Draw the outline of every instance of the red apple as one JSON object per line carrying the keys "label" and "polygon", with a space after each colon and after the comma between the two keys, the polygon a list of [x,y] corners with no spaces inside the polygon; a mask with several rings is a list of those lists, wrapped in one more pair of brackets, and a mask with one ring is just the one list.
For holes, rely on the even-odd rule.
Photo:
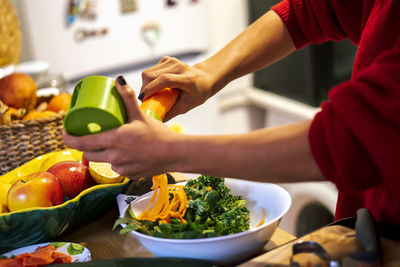
{"label": "red apple", "polygon": [[7,205],[9,210],[12,211],[34,207],[48,207],[62,204],[63,199],[62,188],[61,184],[55,176],[50,173],[44,172],[36,172],[23,177],[14,183],[10,188],[7,195]]}
{"label": "red apple", "polygon": [[88,166],[89,166],[89,162],[82,154],[82,158],[81,161],[83,165]]}
{"label": "red apple", "polygon": [[95,183],[89,171],[88,167],[81,163],[76,161],[64,161],[55,164],[47,170],[50,173],[57,177],[61,184],[63,190],[63,194],[71,199],[77,196],[83,190],[95,185]]}

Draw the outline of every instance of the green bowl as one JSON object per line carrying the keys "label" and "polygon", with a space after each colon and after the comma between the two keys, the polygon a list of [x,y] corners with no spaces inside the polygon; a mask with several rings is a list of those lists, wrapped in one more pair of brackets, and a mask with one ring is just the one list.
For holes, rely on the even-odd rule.
{"label": "green bowl", "polygon": [[[116,196],[124,191],[129,183],[129,179],[125,178],[121,183],[109,184],[97,184],[81,192],[78,196],[59,205],[54,207],[29,209],[5,213],[0,213],[0,254],[4,253],[11,250],[33,244],[49,241],[57,241],[57,237],[64,233],[68,229],[78,227],[90,219],[92,219],[104,213],[116,199]],[[11,172],[17,173],[19,175],[23,175],[26,169],[31,171],[34,166],[40,166],[39,161],[36,157],[35,159],[0,177],[0,182],[7,182]]]}

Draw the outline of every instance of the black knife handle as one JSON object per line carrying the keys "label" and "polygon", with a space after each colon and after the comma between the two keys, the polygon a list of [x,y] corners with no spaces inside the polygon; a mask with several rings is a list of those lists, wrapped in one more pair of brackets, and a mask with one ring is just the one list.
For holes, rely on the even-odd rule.
{"label": "black knife handle", "polygon": [[362,208],[357,210],[357,219],[355,224],[356,236],[357,239],[362,245],[365,248],[366,252],[370,252],[379,255],[380,251],[379,241],[378,239],[374,222],[367,208]]}

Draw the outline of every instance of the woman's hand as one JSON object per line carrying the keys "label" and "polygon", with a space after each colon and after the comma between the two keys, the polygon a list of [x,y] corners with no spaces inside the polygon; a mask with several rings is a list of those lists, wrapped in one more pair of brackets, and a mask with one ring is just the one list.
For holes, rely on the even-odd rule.
{"label": "woman's hand", "polygon": [[170,143],[180,135],[174,133],[164,124],[156,120],[142,112],[138,105],[135,94],[131,87],[127,84],[121,75],[116,80],[116,86],[125,104],[127,111],[127,123],[120,127],[96,134],[78,137],[64,133],[63,137],[66,145],[70,147],[84,152],[84,157],[91,161],[104,162],[108,162],[112,164],[112,169],[120,174],[129,178],[137,178],[150,176],[166,172],[169,165],[174,162],[168,152],[170,148]]}
{"label": "woman's hand", "polygon": [[184,113],[203,103],[233,80],[239,77],[266,67],[286,56],[296,49],[288,30],[282,20],[274,11],[270,10],[264,15],[224,47],[213,55],[205,60],[193,66],[190,66],[172,57],[164,57],[156,65],[145,70],[142,74],[142,84],[141,93],[139,99],[143,99],[166,87],[173,88],[181,89],[180,97],[172,109],[166,115],[165,121]]}
{"label": "woman's hand", "polygon": [[143,71],[142,76],[142,86],[139,98],[142,100],[150,96],[156,92],[164,88],[177,88],[181,90],[180,95],[177,101],[170,111],[166,115],[164,122],[178,115],[183,114],[206,101],[209,97],[213,95],[213,75],[199,68],[200,65],[190,66],[178,60],[178,59],[166,56],[161,59],[157,64]]}

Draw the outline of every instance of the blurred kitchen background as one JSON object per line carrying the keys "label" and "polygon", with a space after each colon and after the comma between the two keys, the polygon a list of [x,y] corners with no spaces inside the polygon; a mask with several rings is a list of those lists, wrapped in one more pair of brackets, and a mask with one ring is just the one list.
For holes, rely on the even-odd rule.
{"label": "blurred kitchen background", "polygon": [[[166,55],[178,58],[191,65],[211,55],[221,48],[278,1],[258,0],[114,0],[10,0],[17,11],[22,37],[21,54],[17,65],[2,70],[4,75],[7,71],[17,71],[31,74],[43,92],[54,89],[72,92],[74,83],[86,75],[103,75],[114,77],[122,73],[138,94],[141,86],[141,72]],[[264,127],[311,119],[318,110],[319,103],[326,99],[329,88],[335,84],[350,77],[355,48],[349,41],[308,46],[269,68],[233,81],[222,91],[201,106],[172,120],[183,125],[187,134],[210,134],[241,133]],[[330,182],[316,183],[282,184],[291,194],[293,201],[290,211],[285,215],[280,224],[281,228],[295,235],[300,236],[332,221],[336,203],[337,190]]]}

